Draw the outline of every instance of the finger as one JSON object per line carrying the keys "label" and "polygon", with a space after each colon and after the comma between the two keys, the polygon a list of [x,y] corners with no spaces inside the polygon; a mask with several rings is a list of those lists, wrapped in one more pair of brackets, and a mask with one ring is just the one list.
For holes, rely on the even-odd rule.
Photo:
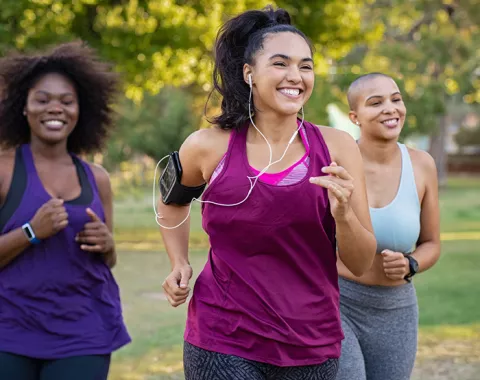
{"label": "finger", "polygon": [[331,175],[336,176],[341,179],[348,180],[353,180],[353,177],[348,173],[346,169],[341,166],[334,166],[330,165],[322,168],[322,172],[326,174],[330,174]]}
{"label": "finger", "polygon": [[329,189],[335,196],[340,203],[347,203],[348,201],[348,197],[342,189],[341,187],[336,184],[332,183],[329,187]]}
{"label": "finger", "polygon": [[403,254],[395,252],[391,252],[393,253],[388,253],[382,254],[384,263],[387,262],[391,262],[399,260],[403,260]]}
{"label": "finger", "polygon": [[97,237],[101,236],[105,236],[104,235],[101,230],[97,229],[89,229],[81,231],[77,235],[77,237],[83,238],[93,236],[97,236]]}
{"label": "finger", "polygon": [[391,274],[389,275],[396,274],[400,275],[402,274],[406,271],[405,270],[404,268],[386,268],[388,269],[384,269],[384,272],[387,274]]}
{"label": "finger", "polygon": [[353,184],[349,181],[344,180],[334,177],[324,176],[321,176],[317,177],[310,177],[309,182],[328,189],[329,185],[333,183],[343,188],[344,187],[348,192],[349,188],[353,188]]}
{"label": "finger", "polygon": [[79,247],[83,250],[89,252],[103,252],[103,246],[102,246],[98,244],[94,245],[89,245],[83,244]]}
{"label": "finger", "polygon": [[187,287],[188,288],[180,288],[179,285],[179,281],[177,278],[173,277],[168,277],[166,280],[166,289],[170,295],[181,296],[187,294],[191,290]]}
{"label": "finger", "polygon": [[385,268],[402,268],[406,267],[405,262],[403,259],[397,259],[399,260],[391,261],[387,261],[389,262],[384,261],[383,266]]}
{"label": "finger", "polygon": [[104,225],[104,223],[102,222],[89,222],[84,225],[84,231],[89,230],[97,230],[103,227]]}
{"label": "finger", "polygon": [[62,220],[64,221],[56,222],[54,223],[53,227],[55,231],[59,231],[63,229],[68,226],[68,220]]}
{"label": "finger", "polygon": [[54,206],[54,207],[58,206],[62,206],[65,200],[57,198],[52,198],[45,204],[47,205]]}
{"label": "finger", "polygon": [[98,216],[91,208],[87,208],[86,211],[86,212],[90,217],[93,222],[102,222],[102,221]]}
{"label": "finger", "polygon": [[181,278],[179,284],[180,288],[185,289],[188,287],[190,277],[189,270],[183,269],[181,271]]}
{"label": "finger", "polygon": [[68,213],[64,212],[61,212],[57,214],[52,218],[57,222],[60,222],[68,219]]}
{"label": "finger", "polygon": [[101,243],[104,243],[103,239],[95,236],[78,237],[78,235],[75,239],[76,242],[91,245],[104,245]]}

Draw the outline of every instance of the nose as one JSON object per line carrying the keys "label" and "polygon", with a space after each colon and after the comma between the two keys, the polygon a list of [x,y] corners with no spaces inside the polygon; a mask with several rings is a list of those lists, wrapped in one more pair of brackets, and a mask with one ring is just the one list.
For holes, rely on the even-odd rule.
{"label": "nose", "polygon": [[302,79],[300,72],[297,67],[296,67],[293,65],[291,65],[287,73],[286,79],[290,82],[296,84],[300,83]]}
{"label": "nose", "polygon": [[395,104],[394,104],[390,101],[388,101],[384,103],[384,107],[382,111],[382,113],[388,114],[392,114],[396,112],[396,109]]}
{"label": "nose", "polygon": [[47,111],[50,114],[56,115],[62,113],[63,113],[63,109],[60,103],[61,102],[53,101],[49,104]]}

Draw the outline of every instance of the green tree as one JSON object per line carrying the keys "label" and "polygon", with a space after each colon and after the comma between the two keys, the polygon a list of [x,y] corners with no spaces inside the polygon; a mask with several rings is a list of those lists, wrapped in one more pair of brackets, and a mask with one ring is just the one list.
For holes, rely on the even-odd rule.
{"label": "green tree", "polygon": [[480,17],[480,9],[474,0],[417,0],[406,2],[399,0],[374,0],[369,6],[364,8],[364,23],[376,23],[380,21],[384,26],[383,38],[376,43],[359,45],[339,62],[334,83],[344,90],[358,74],[376,71],[380,71],[393,76],[398,82],[403,91],[408,109],[408,116],[403,135],[418,133],[431,135],[431,152],[436,160],[441,184],[446,182],[446,161],[445,146],[448,104],[458,98],[468,103],[480,102],[480,69],[479,62],[480,40],[478,24]]}

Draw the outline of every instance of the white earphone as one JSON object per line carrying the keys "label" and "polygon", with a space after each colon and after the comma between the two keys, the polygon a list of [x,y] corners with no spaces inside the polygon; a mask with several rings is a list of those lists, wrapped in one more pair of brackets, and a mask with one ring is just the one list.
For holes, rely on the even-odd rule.
{"label": "white earphone", "polygon": [[248,74],[248,79],[250,88],[252,88],[252,75],[250,74]]}

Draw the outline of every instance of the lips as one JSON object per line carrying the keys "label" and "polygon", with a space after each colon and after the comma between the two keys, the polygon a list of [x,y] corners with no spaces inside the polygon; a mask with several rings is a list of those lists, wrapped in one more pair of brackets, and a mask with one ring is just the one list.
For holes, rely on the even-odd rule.
{"label": "lips", "polygon": [[65,125],[66,124],[63,120],[55,119],[52,119],[48,120],[42,121],[42,124],[50,130],[58,130],[62,129]]}
{"label": "lips", "polygon": [[381,122],[383,124],[389,128],[393,128],[397,127],[399,123],[399,119],[397,118],[390,118],[392,119],[388,119]]}
{"label": "lips", "polygon": [[302,90],[298,88],[282,88],[278,90],[280,93],[290,98],[294,98],[292,99],[298,98],[303,91],[304,90]]}

